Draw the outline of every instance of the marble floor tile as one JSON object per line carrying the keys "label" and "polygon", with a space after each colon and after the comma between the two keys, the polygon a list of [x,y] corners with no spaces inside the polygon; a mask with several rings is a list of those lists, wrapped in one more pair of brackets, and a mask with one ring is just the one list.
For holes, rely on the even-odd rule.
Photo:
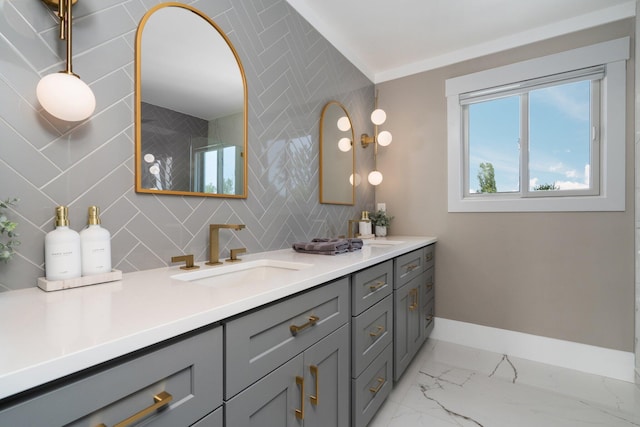
{"label": "marble floor tile", "polygon": [[635,384],[548,365],[435,340],[428,340],[398,383],[379,412],[368,426],[373,427],[467,426],[482,427],[563,427],[596,426],[617,427],[640,426],[640,390]]}

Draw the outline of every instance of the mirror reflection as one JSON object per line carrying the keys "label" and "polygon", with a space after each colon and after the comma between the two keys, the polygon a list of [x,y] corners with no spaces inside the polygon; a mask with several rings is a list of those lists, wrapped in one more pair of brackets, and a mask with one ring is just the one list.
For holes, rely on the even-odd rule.
{"label": "mirror reflection", "polygon": [[336,101],[330,101],[323,109],[320,122],[320,203],[350,205],[355,205],[355,187],[353,183],[353,176],[355,169],[355,150],[353,145],[354,137],[354,132],[350,115],[342,104]]}
{"label": "mirror reflection", "polygon": [[136,38],[136,192],[150,193],[247,198],[247,105],[246,82],[243,68],[237,53],[223,31],[207,16],[191,6],[174,3],[163,3],[149,10],[140,22]]}

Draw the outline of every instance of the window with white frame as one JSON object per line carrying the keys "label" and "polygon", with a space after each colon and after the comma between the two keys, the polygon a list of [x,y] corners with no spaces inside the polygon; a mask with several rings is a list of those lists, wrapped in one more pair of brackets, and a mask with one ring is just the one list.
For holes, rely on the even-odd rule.
{"label": "window with white frame", "polygon": [[626,61],[629,51],[629,37],[451,79],[446,82],[448,116],[449,212],[496,211],[547,211],[624,210],[625,102]]}

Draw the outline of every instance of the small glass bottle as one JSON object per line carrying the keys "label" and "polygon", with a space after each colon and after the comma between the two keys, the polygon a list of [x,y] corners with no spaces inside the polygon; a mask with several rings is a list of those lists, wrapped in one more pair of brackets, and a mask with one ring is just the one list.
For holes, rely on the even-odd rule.
{"label": "small glass bottle", "polygon": [[90,275],[111,272],[111,257],[110,232],[101,226],[101,222],[99,216],[99,208],[91,205],[88,209],[88,226],[80,231],[80,236],[82,252],[82,276],[86,276]]}
{"label": "small glass bottle", "polygon": [[66,206],[58,206],[55,210],[56,214],[55,229],[46,234],[45,239],[45,275],[47,280],[62,280],[76,278],[81,276],[81,257],[80,238],[77,232],[69,228],[68,209]]}

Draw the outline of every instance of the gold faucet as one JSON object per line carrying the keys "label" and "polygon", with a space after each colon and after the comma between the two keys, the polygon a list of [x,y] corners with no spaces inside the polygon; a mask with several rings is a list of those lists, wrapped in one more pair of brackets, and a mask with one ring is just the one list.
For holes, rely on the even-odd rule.
{"label": "gold faucet", "polygon": [[348,221],[348,238],[349,238],[357,237],[357,234],[354,234],[353,229],[353,225],[354,223],[358,223],[361,220],[357,219],[355,220],[351,219],[349,220]]}
{"label": "gold faucet", "polygon": [[172,263],[179,262],[185,262],[185,265],[180,267],[180,269],[189,270],[193,269],[197,269],[200,267],[196,265],[194,265],[194,256],[193,254],[189,254],[187,255],[175,256],[171,257],[171,261]]}
{"label": "gold faucet", "polygon": [[210,224],[209,229],[209,240],[210,254],[209,261],[205,263],[208,265],[214,265],[223,264],[219,260],[219,229],[223,228],[237,230],[241,230],[247,227],[243,224]]}
{"label": "gold faucet", "polygon": [[242,260],[238,258],[237,259],[237,255],[241,253],[246,253],[248,249],[244,248],[238,248],[234,249],[231,249],[230,252],[230,258],[229,258],[224,261],[231,262],[238,262]]}

